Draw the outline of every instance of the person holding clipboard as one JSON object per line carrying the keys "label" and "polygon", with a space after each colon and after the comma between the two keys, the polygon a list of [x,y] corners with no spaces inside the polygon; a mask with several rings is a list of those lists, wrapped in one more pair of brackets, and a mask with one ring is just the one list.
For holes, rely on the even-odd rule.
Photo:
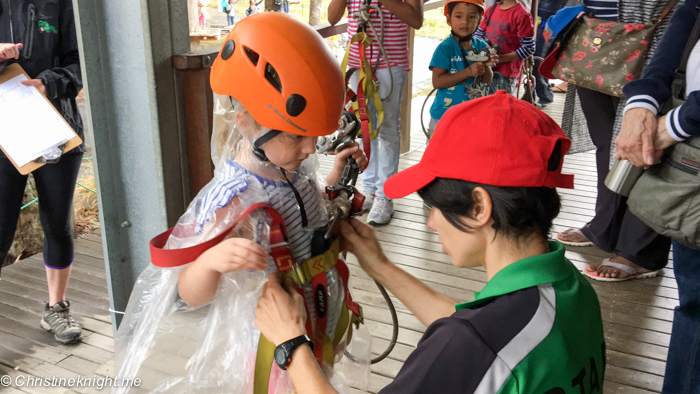
{"label": "person holding clipboard", "polygon": [[[21,83],[36,88],[46,96],[79,137],[83,139],[83,126],[76,102],[76,96],[82,88],[82,80],[72,0],[0,0],[0,69],[17,62],[26,72],[31,79]],[[43,256],[47,275],[49,298],[40,324],[44,329],[53,333],[56,340],[61,343],[73,343],[80,340],[82,329],[71,317],[70,304],[65,295],[74,257],[74,245],[70,221],[71,209],[76,181],[85,147],[81,145],[63,154],[56,162],[45,165],[33,172],[39,199],[40,219],[44,234]],[[14,237],[27,180],[4,154],[0,151],[0,262],[6,257]],[[22,129],[11,132],[22,133]]]}

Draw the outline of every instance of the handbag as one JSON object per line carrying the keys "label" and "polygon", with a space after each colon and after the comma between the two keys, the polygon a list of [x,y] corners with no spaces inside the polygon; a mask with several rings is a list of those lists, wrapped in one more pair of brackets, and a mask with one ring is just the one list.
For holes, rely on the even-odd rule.
{"label": "handbag", "polygon": [[[629,211],[658,233],[676,240],[689,248],[700,249],[700,136],[694,136],[667,149],[661,163],[653,166],[644,172],[631,191],[627,203]],[[671,86],[672,96],[667,103],[667,108],[673,108],[682,105],[685,101],[685,71],[690,53],[698,41],[700,34],[700,19],[696,22],[684,52],[681,63]]]}
{"label": "handbag", "polygon": [[612,96],[623,97],[622,87],[627,83],[638,78],[641,74],[653,35],[659,24],[676,5],[679,0],[670,0],[657,21],[644,24],[617,22],[600,19],[584,15],[574,20],[575,25],[562,45],[557,55],[552,74],[567,82]]}

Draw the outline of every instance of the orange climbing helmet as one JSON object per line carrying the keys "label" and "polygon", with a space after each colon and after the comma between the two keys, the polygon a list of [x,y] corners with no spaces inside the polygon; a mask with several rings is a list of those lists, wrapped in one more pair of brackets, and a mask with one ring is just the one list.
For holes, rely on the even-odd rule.
{"label": "orange climbing helmet", "polygon": [[306,136],[321,136],[331,134],[338,129],[343,109],[345,89],[343,76],[337,61],[322,38],[313,28],[294,17],[283,13],[266,12],[249,16],[236,24],[228,36],[211,70],[210,82],[214,93],[234,97],[244,106],[256,121],[266,128]]}
{"label": "orange climbing helmet", "polygon": [[484,0],[448,0],[445,2],[444,11],[444,15],[447,16],[448,14],[448,5],[451,3],[455,3],[459,2],[473,4],[477,6],[481,9],[481,13],[482,17],[485,11],[485,4]]}

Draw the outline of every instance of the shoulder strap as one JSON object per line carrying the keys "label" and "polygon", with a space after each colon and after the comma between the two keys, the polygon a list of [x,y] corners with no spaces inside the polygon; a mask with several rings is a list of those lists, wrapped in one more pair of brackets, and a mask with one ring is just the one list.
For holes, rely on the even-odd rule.
{"label": "shoulder strap", "polygon": [[663,20],[675,7],[678,4],[679,0],[670,0],[667,5],[665,9],[662,12],[659,18],[656,23],[656,24],[660,24]]}
{"label": "shoulder strap", "polygon": [[164,268],[169,268],[176,267],[187,264],[195,260],[203,253],[223,240],[226,236],[240,221],[254,211],[260,209],[265,209],[272,219],[270,231],[270,241],[272,249],[271,254],[276,261],[280,270],[284,272],[291,270],[291,265],[293,262],[285,261],[285,267],[279,267],[280,264],[276,255],[279,254],[287,255],[281,248],[286,249],[287,234],[283,219],[279,213],[272,207],[264,204],[255,204],[246,210],[241,217],[220,234],[216,237],[206,242],[186,248],[176,249],[163,249],[174,228],[168,230],[153,238],[149,243],[152,264]]}
{"label": "shoulder strap", "polygon": [[484,26],[488,27],[492,16],[496,8],[500,3],[500,0],[499,0],[495,2],[490,11],[486,21],[486,25]]}
{"label": "shoulder strap", "polygon": [[700,18],[698,18],[695,23],[692,31],[688,41],[685,47],[678,70],[679,73],[685,74],[685,73],[690,55],[696,45],[700,39]]}

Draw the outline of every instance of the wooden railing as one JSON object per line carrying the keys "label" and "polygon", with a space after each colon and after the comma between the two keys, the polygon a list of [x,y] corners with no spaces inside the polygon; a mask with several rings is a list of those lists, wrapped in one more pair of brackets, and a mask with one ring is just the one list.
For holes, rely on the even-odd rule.
{"label": "wooden railing", "polygon": [[[213,125],[213,94],[209,82],[210,70],[214,60],[218,54],[220,47],[211,47],[178,55],[173,57],[173,67],[181,73],[185,102],[185,111],[191,196],[195,196],[199,190],[212,179],[214,169],[211,159],[210,144]],[[412,89],[412,70],[408,75],[402,98],[401,137],[401,152],[409,151],[410,143],[410,129]],[[325,38],[347,32],[347,19],[343,19],[336,25],[325,24],[314,26],[321,36]],[[408,46],[409,64],[413,66],[414,29],[409,28]],[[444,0],[426,2],[424,6],[424,11],[444,7]]]}

